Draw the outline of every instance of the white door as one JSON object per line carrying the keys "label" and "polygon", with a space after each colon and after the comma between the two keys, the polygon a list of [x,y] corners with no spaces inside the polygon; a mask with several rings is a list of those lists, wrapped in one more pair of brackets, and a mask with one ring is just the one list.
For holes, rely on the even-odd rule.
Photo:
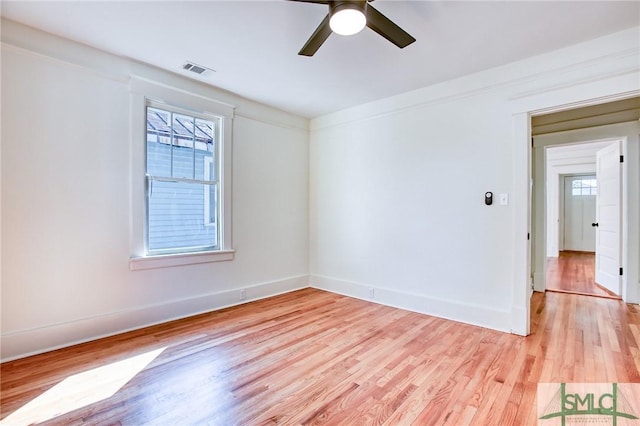
{"label": "white door", "polygon": [[595,252],[596,246],[595,238],[596,234],[595,228],[591,225],[596,221],[596,195],[597,187],[595,174],[586,176],[565,176],[564,181],[564,207],[563,224],[564,232],[563,249],[567,250],[589,252]]}
{"label": "white door", "polygon": [[621,168],[620,155],[621,151],[620,142],[616,141],[611,145],[597,152],[596,165],[596,172],[598,183],[597,206],[596,222],[593,223],[596,228],[596,271],[595,278],[596,282],[616,294],[621,295],[621,279],[620,274],[621,260]]}

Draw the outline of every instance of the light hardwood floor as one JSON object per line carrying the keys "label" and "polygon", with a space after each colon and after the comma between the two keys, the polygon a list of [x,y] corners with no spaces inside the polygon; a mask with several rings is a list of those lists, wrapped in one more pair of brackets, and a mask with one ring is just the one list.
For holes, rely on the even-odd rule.
{"label": "light hardwood floor", "polygon": [[48,420],[47,424],[262,425],[270,424],[505,425],[536,424],[536,391],[538,382],[640,382],[640,309],[615,300],[556,293],[534,294],[532,301],[532,334],[526,338],[414,313],[312,289],[304,290],[3,364],[1,368],[1,416],[5,425]]}
{"label": "light hardwood floor", "polygon": [[547,258],[546,286],[547,290],[596,296],[601,297],[620,298],[619,296],[598,285],[595,281],[595,253],[568,251],[561,251],[558,258]]}

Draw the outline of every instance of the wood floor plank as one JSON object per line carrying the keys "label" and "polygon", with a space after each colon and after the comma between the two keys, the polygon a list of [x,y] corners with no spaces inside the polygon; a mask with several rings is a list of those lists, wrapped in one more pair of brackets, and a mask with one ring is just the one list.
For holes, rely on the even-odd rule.
{"label": "wood floor plank", "polygon": [[[140,330],[0,365],[0,414],[3,424],[108,425],[117,424],[330,425],[491,425],[535,424],[537,383],[545,382],[640,382],[640,309],[617,300],[560,293],[534,294],[531,303],[532,334],[525,338],[402,310],[312,289],[307,289]],[[150,358],[134,372],[119,366],[133,364],[144,357]]]}

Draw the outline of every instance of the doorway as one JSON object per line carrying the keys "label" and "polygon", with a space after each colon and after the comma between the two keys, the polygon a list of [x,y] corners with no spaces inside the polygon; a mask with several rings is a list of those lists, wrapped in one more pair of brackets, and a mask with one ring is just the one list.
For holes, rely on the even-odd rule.
{"label": "doorway", "polygon": [[[602,154],[610,151],[612,146],[620,146],[622,140],[603,140],[545,147],[545,177],[544,186],[547,190],[545,199],[546,217],[546,255],[544,267],[545,279],[545,290],[594,296],[620,298],[620,279],[617,275],[618,267],[621,263],[620,250],[612,251],[602,245],[608,241],[598,233],[598,217],[603,216],[598,206],[609,199],[612,191],[610,185],[605,187],[605,198],[598,203],[598,191],[599,185],[597,174],[602,167]],[[596,274],[596,265],[609,267],[609,273],[615,273],[617,282],[608,289],[601,281],[610,277]],[[614,226],[605,222],[606,227],[617,227],[613,246],[620,247],[621,221],[617,219]],[[596,253],[613,255],[613,267],[598,257]],[[620,197],[613,197],[618,218],[620,218]],[[616,182],[617,187],[613,192],[619,195],[622,191],[620,178]],[[620,175],[620,168],[618,163],[616,171]]]}
{"label": "doorway", "polygon": [[[625,190],[623,194],[622,265],[624,272],[621,285],[623,302],[637,304],[640,300],[639,272],[637,260],[640,256],[640,241],[629,236],[640,235],[640,211],[635,207],[638,201],[640,174],[640,92],[636,91],[572,103],[557,104],[533,111],[513,114],[514,138],[520,142],[515,145],[515,163],[523,166],[514,176],[514,186],[523,190],[520,196],[514,196],[515,230],[528,237],[523,241],[517,241],[514,247],[516,257],[515,275],[518,285],[513,296],[515,310],[523,314],[513,316],[514,329],[526,335],[530,329],[529,317],[531,297],[534,291],[544,292],[546,288],[545,278],[547,251],[546,241],[547,223],[554,223],[547,221],[544,196],[548,193],[543,181],[545,175],[544,146],[577,143],[586,140],[600,140],[618,136],[623,137],[627,142],[622,147],[625,163],[622,178]],[[535,140],[539,135],[558,134],[553,142],[536,146]],[[625,107],[627,102],[633,103],[630,109]]]}
{"label": "doorway", "polygon": [[[628,244],[627,206],[626,175],[620,162],[627,149],[627,136],[637,128],[637,123],[621,124],[546,134],[534,135],[532,153],[534,157],[533,192],[532,242],[533,286],[535,291],[545,291],[554,287],[547,284],[562,281],[564,285],[573,277],[577,279],[576,292],[581,294],[606,295],[625,299],[626,277],[621,275],[624,268]],[[592,198],[593,174],[597,176],[598,158],[615,159],[616,168],[614,173],[617,177],[614,192],[616,196],[615,227],[607,220],[600,222],[605,226],[598,227],[598,205],[596,205],[596,219],[589,223],[588,211],[593,211],[593,205],[574,208],[573,216],[583,216],[583,221],[574,226],[574,234],[582,233],[585,237],[572,242],[569,229],[562,229],[564,214],[565,193],[585,193],[584,199]],[[595,223],[596,246],[599,234],[601,243],[606,243],[609,249],[599,251],[589,248],[589,235],[587,227]],[[592,268],[584,272],[578,272],[592,263],[608,268],[606,275],[591,272]],[[607,258],[584,256],[567,256],[573,252],[604,252]],[[585,284],[593,273],[600,288],[585,289]],[[613,154],[604,156],[597,153],[611,146]],[[608,232],[615,228],[614,238],[607,242],[610,235],[602,232],[605,227]],[[596,176],[595,194],[599,194],[601,183]],[[573,291],[562,285],[554,288],[566,291]],[[610,194],[612,185],[608,183],[604,186]],[[547,272],[561,274],[557,277],[548,276]],[[574,275],[561,272],[573,270]],[[603,278],[611,278],[610,282]],[[568,207],[567,215],[571,214]]]}
{"label": "doorway", "polygon": [[562,179],[560,206],[561,211],[559,224],[561,230],[562,242],[561,240],[562,251],[581,252],[595,254],[596,248],[595,236],[597,183],[596,174],[591,175],[564,175]]}

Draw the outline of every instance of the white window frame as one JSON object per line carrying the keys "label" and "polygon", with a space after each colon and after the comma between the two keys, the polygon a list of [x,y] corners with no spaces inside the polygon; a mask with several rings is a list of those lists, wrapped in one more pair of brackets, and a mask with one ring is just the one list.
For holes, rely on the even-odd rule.
{"label": "white window frame", "polygon": [[[130,83],[130,127],[131,191],[130,196],[132,209],[131,216],[131,246],[130,269],[135,270],[168,267],[211,262],[234,260],[231,231],[232,207],[231,202],[232,126],[234,115],[234,107],[230,105],[199,95],[157,83],[144,78],[132,77]],[[149,103],[159,106],[164,105],[168,108],[181,109],[199,115],[213,115],[221,118],[220,141],[217,161],[220,182],[219,195],[219,217],[220,247],[216,250],[169,254],[149,254],[146,245],[147,238],[146,191],[146,108]]]}

